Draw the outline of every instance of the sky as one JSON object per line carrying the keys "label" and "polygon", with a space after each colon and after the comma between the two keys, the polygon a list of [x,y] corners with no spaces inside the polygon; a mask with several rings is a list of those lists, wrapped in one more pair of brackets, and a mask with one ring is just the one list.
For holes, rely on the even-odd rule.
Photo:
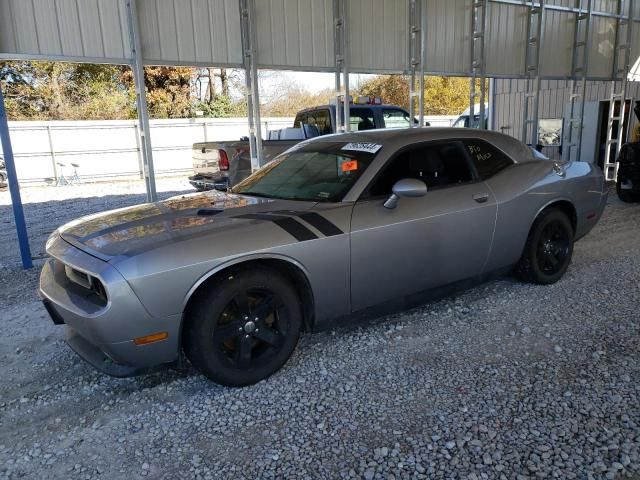
{"label": "sky", "polygon": [[[313,93],[326,89],[335,89],[335,73],[299,72],[285,71],[278,74],[289,80],[297,86],[303,87]],[[350,74],[349,78],[352,85],[356,84],[374,76],[369,74]],[[264,79],[266,80],[261,80],[261,88],[269,88],[269,83],[277,83],[271,82],[269,78]]]}

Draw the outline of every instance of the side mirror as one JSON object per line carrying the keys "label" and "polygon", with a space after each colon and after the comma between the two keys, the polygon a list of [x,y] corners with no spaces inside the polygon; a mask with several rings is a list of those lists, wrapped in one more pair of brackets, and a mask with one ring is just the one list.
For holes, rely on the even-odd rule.
{"label": "side mirror", "polygon": [[404,197],[419,197],[424,196],[427,192],[427,186],[423,181],[416,179],[406,178],[398,181],[392,186],[392,194],[383,204],[385,208],[392,209],[396,207],[399,198]]}

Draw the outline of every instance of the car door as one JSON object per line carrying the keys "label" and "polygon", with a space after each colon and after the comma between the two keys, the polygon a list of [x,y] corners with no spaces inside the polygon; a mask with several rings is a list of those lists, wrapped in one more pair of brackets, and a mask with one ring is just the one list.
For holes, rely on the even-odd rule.
{"label": "car door", "polygon": [[[486,184],[478,178],[468,153],[460,141],[447,141],[412,146],[396,154],[381,171],[355,205],[353,210],[350,245],[351,249],[351,289],[352,309],[356,311],[385,301],[434,288],[479,275],[482,271],[490,251],[497,210],[495,199]],[[425,182],[428,190],[425,196],[412,198],[401,198],[394,209],[386,209],[383,204],[390,194],[392,185],[401,178],[416,178]]]}

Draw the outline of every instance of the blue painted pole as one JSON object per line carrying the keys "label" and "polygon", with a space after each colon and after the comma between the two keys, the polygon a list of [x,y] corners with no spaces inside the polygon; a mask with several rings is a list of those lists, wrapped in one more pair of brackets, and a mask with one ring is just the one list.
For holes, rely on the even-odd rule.
{"label": "blue painted pole", "polygon": [[8,121],[5,109],[3,93],[0,84],[0,139],[2,146],[12,204],[21,256],[23,267],[26,269],[33,267],[28,237],[24,214],[19,187],[10,138],[8,125]]}

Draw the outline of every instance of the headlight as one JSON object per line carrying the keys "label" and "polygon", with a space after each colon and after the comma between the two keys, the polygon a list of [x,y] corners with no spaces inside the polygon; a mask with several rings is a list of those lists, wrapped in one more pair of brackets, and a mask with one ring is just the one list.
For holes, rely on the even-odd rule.
{"label": "headlight", "polygon": [[100,304],[105,305],[107,304],[108,300],[105,287],[98,278],[65,264],[64,268],[66,277],[72,282],[90,291],[97,296]]}

